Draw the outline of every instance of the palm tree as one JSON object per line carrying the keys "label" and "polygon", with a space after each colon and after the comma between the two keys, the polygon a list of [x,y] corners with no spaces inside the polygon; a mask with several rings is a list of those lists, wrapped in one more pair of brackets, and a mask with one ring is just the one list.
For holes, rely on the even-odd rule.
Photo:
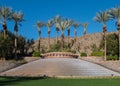
{"label": "palm tree", "polygon": [[10,7],[1,6],[0,9],[0,17],[3,29],[4,34],[4,38],[6,38],[7,26],[6,21],[9,20],[9,19],[11,15],[12,10],[11,9]]}
{"label": "palm tree", "polygon": [[73,21],[69,19],[67,19],[67,25],[68,31],[67,29],[68,35],[68,46],[69,48],[69,44],[70,34],[70,26],[72,25]]}
{"label": "palm tree", "polygon": [[24,20],[23,17],[23,13],[19,11],[20,12],[12,12],[11,17],[11,18],[14,22],[15,23],[14,28],[14,32],[15,38],[14,45],[15,55],[16,60],[17,58],[17,52],[16,54],[17,48],[17,35],[18,29],[18,25],[22,25],[20,23]]}
{"label": "palm tree", "polygon": [[77,40],[76,41],[77,34],[77,29],[80,25],[80,23],[78,22],[77,22],[73,23],[74,30],[75,40],[76,42]]}
{"label": "palm tree", "polygon": [[48,44],[48,50],[50,47],[50,31],[51,33],[50,29],[53,25],[53,20],[48,20],[48,23],[47,21],[46,25],[48,29],[48,39],[49,37]]}
{"label": "palm tree", "polygon": [[106,60],[106,34],[107,28],[106,23],[111,17],[106,10],[106,12],[99,11],[101,12],[97,13],[95,17],[94,18],[95,21],[103,24],[103,31],[104,45],[104,60]]}
{"label": "palm tree", "polygon": [[109,11],[110,15],[115,19],[117,20],[117,27],[118,31],[119,43],[119,61],[120,59],[120,5],[119,7],[113,8],[110,10]]}
{"label": "palm tree", "polygon": [[41,34],[41,26],[42,28],[45,24],[43,22],[37,21],[36,24],[37,29],[38,27],[38,32],[39,40],[38,49],[40,53],[40,48],[41,44],[40,46]]}
{"label": "palm tree", "polygon": [[83,23],[82,25],[84,29],[83,36],[87,35],[86,34],[86,29],[88,25],[88,23]]}
{"label": "palm tree", "polygon": [[58,31],[60,30],[59,26],[60,28],[59,24],[61,20],[61,18],[58,14],[54,19],[55,24],[56,28],[56,42],[58,42]]}
{"label": "palm tree", "polygon": [[62,51],[64,48],[64,32],[67,27],[67,21],[63,19],[62,19],[60,23],[59,22],[60,25],[61,35],[62,47]]}

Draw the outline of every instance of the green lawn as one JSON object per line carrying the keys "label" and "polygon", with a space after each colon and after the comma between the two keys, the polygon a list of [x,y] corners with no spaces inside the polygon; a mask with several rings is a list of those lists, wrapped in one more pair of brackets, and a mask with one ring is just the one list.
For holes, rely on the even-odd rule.
{"label": "green lawn", "polygon": [[15,78],[15,77],[13,78],[9,77],[5,78],[1,77],[0,80],[0,86],[120,86],[120,78],[109,78],[97,79],[99,78],[94,79],[88,78],[90,79],[65,79],[49,78],[44,79],[40,78]]}

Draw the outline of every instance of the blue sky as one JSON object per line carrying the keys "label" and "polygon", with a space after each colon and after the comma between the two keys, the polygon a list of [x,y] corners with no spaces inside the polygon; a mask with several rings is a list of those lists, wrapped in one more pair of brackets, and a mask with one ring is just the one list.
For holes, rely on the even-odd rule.
{"label": "blue sky", "polygon": [[[96,12],[103,11],[104,11],[111,8],[119,5],[120,7],[120,1],[118,0],[0,0],[0,5],[11,6],[14,11],[18,11],[20,10],[24,13],[24,17],[25,21],[23,23],[22,21],[22,26],[19,27],[19,31],[18,33],[23,36],[30,39],[32,38],[36,40],[38,37],[37,28],[33,27],[38,20],[40,21],[47,22],[47,20],[52,18],[56,16],[57,15],[59,15],[64,18],[69,18],[75,21],[81,22],[88,22],[89,24],[88,28],[87,29],[87,33],[89,34],[99,32],[103,31],[102,30],[102,24],[97,23],[93,21],[93,18],[96,14]],[[108,28],[107,28],[109,32],[113,31],[117,31],[115,25],[115,21],[109,21],[108,23],[107,21]],[[8,26],[8,30],[12,31],[13,33],[13,29],[14,23],[9,21],[7,22]],[[41,36],[43,37],[47,37],[47,28],[41,28],[42,30]],[[81,27],[78,28],[78,32],[77,34],[78,36],[82,36],[83,30],[83,28]],[[52,28],[51,37],[55,37],[55,27]],[[72,36],[74,36],[74,33],[72,28],[71,35]],[[0,26],[0,31],[2,28],[0,24]],[[65,35],[67,35],[66,33],[65,31]],[[60,37],[60,32],[59,35]]]}

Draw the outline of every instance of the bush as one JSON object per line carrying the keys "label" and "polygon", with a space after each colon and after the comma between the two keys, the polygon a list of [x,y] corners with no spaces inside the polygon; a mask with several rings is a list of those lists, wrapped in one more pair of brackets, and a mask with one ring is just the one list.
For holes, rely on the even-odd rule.
{"label": "bush", "polygon": [[71,52],[71,50],[69,49],[66,49],[62,50],[62,52]]}
{"label": "bush", "polygon": [[82,57],[86,57],[88,55],[84,52],[82,52],[80,56]]}
{"label": "bush", "polygon": [[34,51],[36,52],[33,52],[32,56],[35,57],[40,57],[41,55],[42,54],[38,51]]}
{"label": "bush", "polygon": [[[106,39],[107,41],[106,45],[107,45],[106,49],[107,47],[107,51],[105,52],[107,52],[107,56],[114,56],[119,54],[118,50],[119,50],[118,38],[119,38],[117,34],[113,33],[114,34],[108,34]],[[100,49],[102,49],[103,51],[104,47],[104,40],[102,40],[100,44]]]}
{"label": "bush", "polygon": [[91,54],[91,56],[103,56],[104,53],[101,51],[93,51]]}
{"label": "bush", "polygon": [[77,52],[75,50],[71,50],[71,52],[75,54]]}
{"label": "bush", "polygon": [[116,55],[114,56],[107,56],[107,60],[118,60],[118,56]]}

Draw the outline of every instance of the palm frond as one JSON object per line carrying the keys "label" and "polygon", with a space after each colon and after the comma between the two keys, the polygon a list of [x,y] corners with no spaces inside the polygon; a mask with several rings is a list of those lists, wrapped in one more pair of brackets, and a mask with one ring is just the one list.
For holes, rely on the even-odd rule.
{"label": "palm frond", "polygon": [[84,23],[81,25],[85,28],[88,28],[86,27],[90,24],[86,23]]}
{"label": "palm frond", "polygon": [[120,6],[113,8],[109,10],[109,14],[114,18],[118,20],[120,20]]}
{"label": "palm frond", "polygon": [[12,8],[10,7],[1,6],[0,9],[0,14],[1,18],[5,20],[8,19],[10,18],[8,17],[10,17],[12,12]]}
{"label": "palm frond", "polygon": [[80,24],[79,22],[75,22],[74,24],[73,22],[73,27],[76,28],[77,28],[81,25]]}
{"label": "palm frond", "polygon": [[101,11],[98,13],[96,13],[96,16],[94,18],[95,21],[101,23],[105,24],[111,17],[111,16],[107,11],[105,12]]}
{"label": "palm frond", "polygon": [[15,20],[13,21],[19,23],[25,20],[22,18],[24,17],[23,13],[20,11],[16,12],[12,12],[11,17],[12,20]]}
{"label": "palm frond", "polygon": [[60,30],[63,31],[67,28],[67,21],[63,19],[62,20],[60,23]]}
{"label": "palm frond", "polygon": [[73,23],[74,22],[70,19],[65,20],[67,21],[67,28],[69,28]]}
{"label": "palm frond", "polygon": [[36,26],[38,28],[45,26],[45,24],[43,22],[37,21]]}
{"label": "palm frond", "polygon": [[48,22],[46,24],[47,27],[51,28],[54,24],[52,19],[50,20],[48,20]]}

